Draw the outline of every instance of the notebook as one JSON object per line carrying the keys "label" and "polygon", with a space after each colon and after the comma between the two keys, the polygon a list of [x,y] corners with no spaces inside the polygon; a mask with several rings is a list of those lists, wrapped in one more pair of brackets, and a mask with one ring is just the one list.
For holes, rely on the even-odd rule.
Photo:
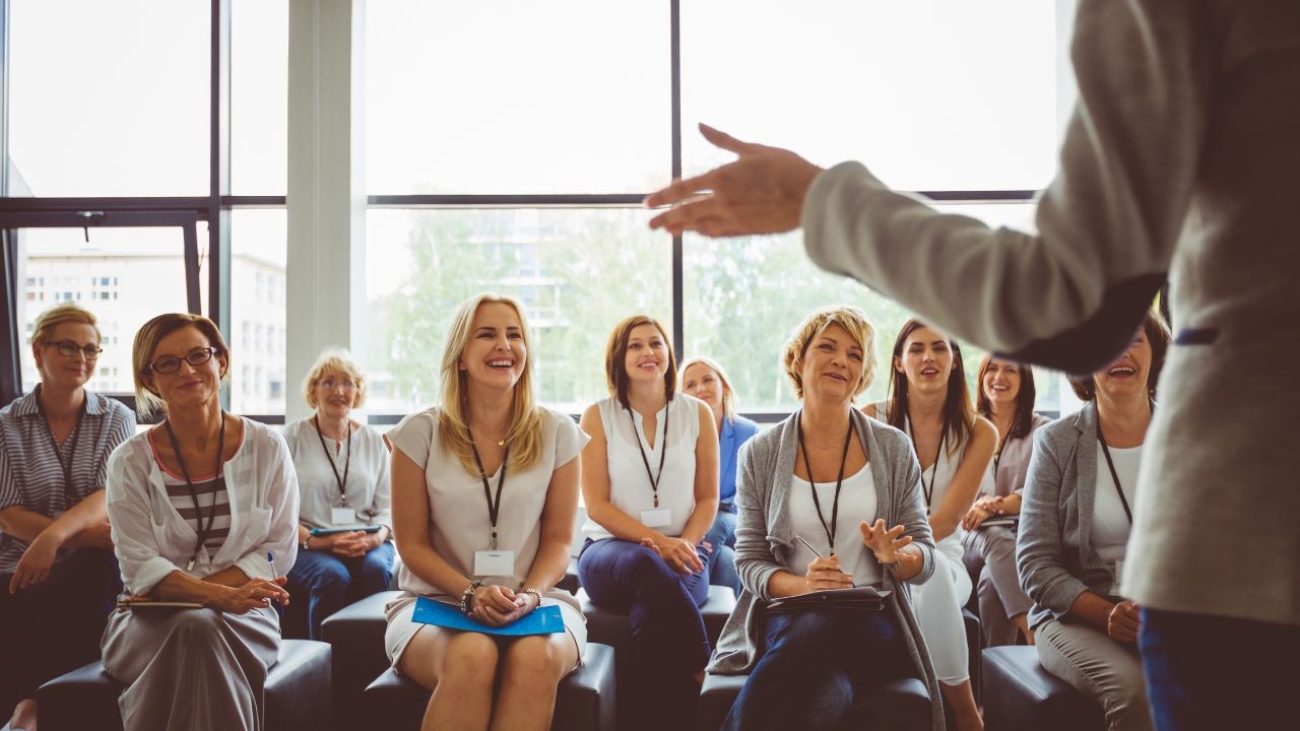
{"label": "notebook", "polygon": [[413,621],[463,631],[470,631],[503,636],[521,636],[560,633],[565,630],[560,609],[555,606],[541,606],[514,623],[501,627],[492,626],[480,622],[461,612],[458,606],[434,600],[427,597],[418,597],[413,617]]}
{"label": "notebook", "polygon": [[884,599],[892,592],[870,586],[845,589],[824,590],[796,596],[777,599],[768,604],[767,611],[801,611],[809,609],[826,609],[868,611],[878,611],[883,608]]}

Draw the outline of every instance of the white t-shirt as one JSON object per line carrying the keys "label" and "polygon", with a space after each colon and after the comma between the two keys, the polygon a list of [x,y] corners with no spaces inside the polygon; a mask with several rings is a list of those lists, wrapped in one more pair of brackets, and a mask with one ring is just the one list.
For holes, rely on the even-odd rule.
{"label": "white t-shirt", "polygon": [[[1125,512],[1099,441],[1097,447],[1097,476],[1091,534],[1091,544],[1102,559],[1113,564],[1124,559],[1132,524]],[[1131,510],[1136,504],[1139,465],[1143,447],[1139,446],[1130,448],[1109,448],[1112,459],[1126,498]]]}
{"label": "white t-shirt", "polygon": [[[458,458],[442,447],[438,433],[438,407],[408,416],[387,435],[392,445],[424,469],[430,509],[428,532],[434,551],[462,576],[479,578],[486,583],[517,587],[525,580],[540,546],[542,514],[553,472],[577,458],[588,439],[569,416],[542,408],[543,441],[540,460],[526,470],[508,469],[502,488],[498,518],[498,549],[516,552],[512,576],[478,576],[473,572],[475,552],[489,548],[491,529],[488,507],[480,473],[468,471]],[[404,563],[399,574],[400,589],[426,596],[446,596],[439,590],[416,575]],[[495,495],[500,470],[487,478]]]}
{"label": "white t-shirt", "polygon": [[[659,509],[669,509],[671,514],[668,525],[656,528],[666,536],[680,537],[695,507],[696,446],[699,435],[699,400],[679,392],[656,416],[656,437],[652,448],[645,439],[642,415],[624,407],[613,397],[598,402],[607,444],[607,461],[610,485],[610,501],[612,505],[635,520],[641,520],[642,512],[654,509],[654,492],[647,470],[658,478]],[[613,537],[604,527],[589,518],[583,526],[584,535],[595,540]],[[661,456],[663,467],[660,473]]]}
{"label": "white t-shirt", "polygon": [[[325,447],[312,419],[308,417],[291,423],[284,428],[283,435],[292,455],[301,493],[299,522],[314,529],[334,526],[332,509],[346,506],[356,512],[356,520],[345,524],[358,523],[391,526],[391,492],[389,472],[390,455],[381,435],[369,426],[360,425],[351,433],[351,445],[345,440],[341,443],[329,438],[324,439]],[[338,486],[338,480],[346,474],[346,504]],[[333,454],[333,467],[326,452],[327,447]]]}
{"label": "white t-shirt", "polygon": [[[883,580],[881,565],[863,544],[859,522],[875,523],[877,515],[877,494],[869,463],[853,475],[845,477],[840,490],[838,521],[835,530],[835,551],[845,572],[851,575],[855,586],[878,584]],[[805,539],[824,555],[828,555],[828,539],[812,496],[812,490],[816,489],[822,515],[830,525],[835,499],[835,481],[816,483],[815,488],[806,480],[792,475],[788,511],[791,531]],[[804,576],[808,565],[816,556],[798,540],[786,569],[797,576]]]}

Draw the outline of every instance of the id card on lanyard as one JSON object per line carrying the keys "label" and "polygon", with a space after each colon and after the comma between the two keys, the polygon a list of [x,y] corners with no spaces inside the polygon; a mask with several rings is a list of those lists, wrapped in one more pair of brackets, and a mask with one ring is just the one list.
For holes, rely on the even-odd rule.
{"label": "id card on lanyard", "polygon": [[671,508],[660,508],[658,488],[663,472],[666,455],[668,449],[667,440],[671,401],[665,404],[665,414],[663,424],[663,432],[659,441],[660,455],[658,474],[652,473],[647,455],[630,408],[628,409],[629,417],[633,427],[633,436],[640,452],[653,495],[653,509],[640,511],[640,524],[650,528],[660,528],[672,526],[672,519]]}
{"label": "id card on lanyard", "polygon": [[506,448],[500,468],[496,492],[494,497],[479,451],[474,443],[472,432],[468,432],[473,455],[483,486],[488,508],[490,527],[489,545],[484,549],[475,551],[473,572],[476,577],[509,577],[514,575],[515,559],[515,550],[499,550],[497,529],[504,484],[506,477],[510,449]]}

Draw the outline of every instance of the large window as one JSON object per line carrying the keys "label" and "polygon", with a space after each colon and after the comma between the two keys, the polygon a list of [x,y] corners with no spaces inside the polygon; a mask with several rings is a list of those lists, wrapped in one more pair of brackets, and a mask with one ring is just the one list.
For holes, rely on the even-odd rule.
{"label": "large window", "polygon": [[[640,197],[680,173],[696,174],[731,157],[703,142],[695,126],[704,121],[743,138],[791,147],[822,165],[860,159],[893,186],[936,194],[946,208],[998,225],[1031,225],[1034,192],[1048,182],[1054,168],[1060,103],[1057,3],[1030,0],[985,4],[940,0],[912,3],[779,2],[769,1],[665,2],[495,3],[490,10],[452,2],[388,2],[367,4],[367,161],[372,210],[368,223],[371,362],[383,372],[372,412],[403,413],[438,399],[436,368],[451,310],[465,297],[486,289],[523,298],[536,327],[539,395],[545,402],[574,411],[605,394],[601,354],[611,326],[624,316],[643,311],[665,319],[683,355],[712,354],[730,369],[746,412],[782,412],[796,404],[778,361],[781,346],[798,320],[817,307],[845,301],[865,308],[879,328],[879,378],[867,396],[883,398],[891,343],[910,312],[854,282],[819,271],[806,259],[800,234],[720,241],[691,237],[679,241],[645,232]],[[1057,410],[1057,378],[1039,378],[1040,409]],[[982,350],[965,349],[971,386]]]}

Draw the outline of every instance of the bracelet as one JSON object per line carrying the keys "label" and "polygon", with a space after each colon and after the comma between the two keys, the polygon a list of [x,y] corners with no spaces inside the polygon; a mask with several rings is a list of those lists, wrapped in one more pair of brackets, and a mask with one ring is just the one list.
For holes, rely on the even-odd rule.
{"label": "bracelet", "polygon": [[877,556],[877,561],[881,564],[883,568],[888,569],[892,575],[895,575],[901,567],[901,561],[898,557],[892,562],[883,562]]}
{"label": "bracelet", "polygon": [[484,586],[482,581],[477,579],[472,581],[468,588],[462,593],[460,601],[460,609],[463,613],[468,614],[470,610],[470,603],[476,590]]}
{"label": "bracelet", "polygon": [[542,602],[542,596],[538,589],[532,588],[521,588],[515,593],[520,594],[532,594],[537,600],[537,606],[540,607]]}

